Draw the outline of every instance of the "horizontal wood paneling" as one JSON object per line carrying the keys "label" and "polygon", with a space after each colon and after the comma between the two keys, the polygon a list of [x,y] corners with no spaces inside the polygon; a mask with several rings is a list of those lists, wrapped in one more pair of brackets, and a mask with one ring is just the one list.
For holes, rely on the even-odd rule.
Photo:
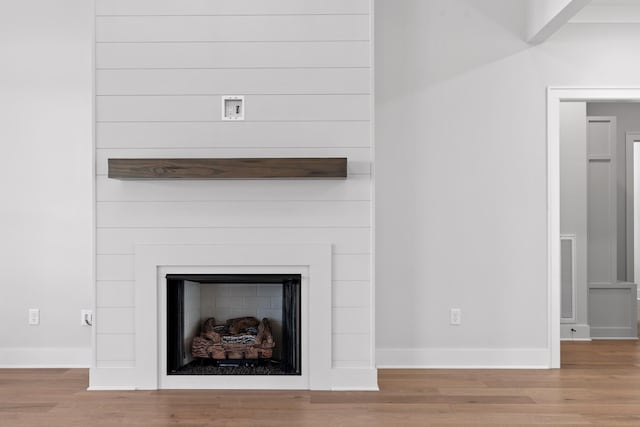
{"label": "horizontal wood paneling", "polygon": [[[333,257],[333,281],[364,281],[369,280],[371,263],[370,265],[370,254],[335,254]],[[135,280],[134,269],[135,257],[132,253],[131,255],[98,255],[97,260],[100,266],[97,273],[98,277],[98,281],[131,281]]]}
{"label": "horizontal wood paneling", "polygon": [[96,95],[195,95],[216,94],[220,95],[231,94],[256,95],[281,94],[368,94],[370,90],[370,70],[365,68],[327,68],[323,69],[194,69],[120,70],[99,70],[96,74]]}
{"label": "horizontal wood paneling", "polygon": [[[111,254],[107,255],[98,255],[96,258],[96,279],[98,282],[105,281],[125,281],[130,282],[135,280],[134,271],[135,257],[131,254]],[[97,305],[102,305],[99,301]]]}
{"label": "horizontal wood paneling", "polygon": [[371,256],[368,254],[349,254],[337,255],[333,257],[333,280],[346,281],[366,281],[370,280],[371,266]]}
{"label": "horizontal wood paneling", "polygon": [[185,227],[337,227],[361,227],[370,226],[370,201],[310,202],[285,201],[275,203],[226,201],[228,202],[142,202],[138,203],[122,202],[97,202],[97,224],[98,228]]}
{"label": "horizontal wood paneling", "polygon": [[[247,121],[334,121],[357,120],[366,121],[370,119],[370,95],[255,95],[245,97],[245,116]],[[221,121],[221,104],[219,96],[198,96],[98,96],[96,103],[96,118],[100,122],[125,121]]]}
{"label": "horizontal wood paneling", "polygon": [[371,292],[369,281],[333,281],[332,302],[333,307],[349,308],[358,307],[368,307],[370,303]]}
{"label": "horizontal wood paneling", "polygon": [[259,149],[199,149],[187,150],[178,148],[166,149],[96,149],[96,175],[108,175],[108,158],[199,158],[218,157],[231,158],[254,157],[322,157],[335,156],[348,158],[348,175],[363,174],[370,174],[371,166],[371,153],[369,148],[352,148],[348,149],[326,148],[319,147],[306,149],[287,148]]}
{"label": "horizontal wood paneling", "polygon": [[106,307],[117,308],[127,308],[134,307],[135,303],[134,298],[134,281],[124,282],[99,281],[97,284],[97,292],[96,296],[97,306],[100,308]]}
{"label": "horizontal wood paneling", "polygon": [[333,330],[334,334],[368,334],[371,332],[370,317],[370,311],[368,307],[351,307],[345,308],[341,307],[333,308]]}
{"label": "horizontal wood paneling", "polygon": [[125,368],[123,369],[131,368],[135,368],[136,363],[135,360],[112,361],[102,361],[98,360],[96,364],[97,368],[107,368],[105,369],[114,368]]}
{"label": "horizontal wood paneling", "polygon": [[349,254],[333,255],[333,274],[332,279],[335,281],[366,281],[370,280],[371,260],[371,255],[367,253],[368,254]]}
{"label": "horizontal wood paneling", "polygon": [[134,327],[134,308],[98,308],[96,317],[97,333],[100,334],[132,334],[135,332]]}
{"label": "horizontal wood paneling", "polygon": [[333,363],[333,368],[340,370],[349,369],[353,370],[353,372],[360,370],[366,370],[371,369],[371,363],[367,360],[356,360],[352,361],[342,360],[334,360]]}
{"label": "horizontal wood paneling", "polygon": [[369,14],[369,0],[267,0],[244,0],[222,1],[200,0],[96,0],[96,15],[237,15],[300,14]]}
{"label": "horizontal wood paneling", "polygon": [[371,339],[369,334],[333,334],[333,347],[332,349],[334,362],[343,361],[368,361],[371,356]]}
{"label": "horizontal wood paneling", "polygon": [[131,361],[135,360],[135,336],[132,334],[97,334],[97,348],[96,357],[98,361]]}
{"label": "horizontal wood paneling", "polygon": [[369,30],[370,18],[366,15],[302,15],[298,16],[132,16],[96,17],[96,42],[160,42],[255,41],[259,42],[272,41],[336,41],[369,40]]}
{"label": "horizontal wood paneling", "polygon": [[184,152],[184,148],[250,148],[254,149],[273,148],[351,148],[355,147],[370,148],[370,122],[241,122],[230,124],[226,122],[184,123],[167,122],[98,123],[96,127],[97,148],[172,148],[179,147]]}
{"label": "horizontal wood paneling", "polygon": [[135,244],[208,244],[212,243],[221,244],[267,244],[276,242],[281,244],[322,243],[333,244],[333,254],[366,253],[370,251],[370,228],[323,228],[319,230],[315,228],[253,228],[201,228],[121,229],[97,229],[97,253],[107,255],[134,254]]}
{"label": "horizontal wood paneling", "polygon": [[[97,365],[101,367],[135,367],[134,334],[135,301],[133,297],[135,244],[278,244],[329,243],[333,245],[333,355],[335,367],[368,367],[370,363],[371,235],[371,73],[369,0],[240,0],[223,2],[207,0],[97,0],[96,41],[96,100],[97,330]],[[348,179],[340,181],[121,181],[106,179],[108,158],[221,158],[290,157],[348,157]],[[245,95],[246,122],[224,123],[220,121],[220,95]]]}
{"label": "horizontal wood paneling", "polygon": [[97,69],[166,68],[174,68],[178,69],[191,68],[300,68],[325,67],[371,67],[369,41],[327,42],[298,42],[292,43],[270,42],[235,42],[159,43],[101,43],[96,46],[96,65]]}
{"label": "horizontal wood paneling", "polygon": [[119,180],[110,179],[104,176],[97,177],[97,201],[244,201],[284,201],[288,200],[307,201],[340,201],[355,200],[362,201],[371,200],[370,178],[366,175],[354,175],[345,180],[288,180],[266,181],[262,180],[200,181],[177,181],[137,180],[126,182]]}

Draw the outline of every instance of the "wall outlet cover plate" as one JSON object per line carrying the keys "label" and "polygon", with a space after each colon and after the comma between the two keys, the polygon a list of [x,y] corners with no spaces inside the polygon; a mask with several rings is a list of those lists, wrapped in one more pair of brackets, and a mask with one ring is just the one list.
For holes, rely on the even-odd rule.
{"label": "wall outlet cover plate", "polygon": [[245,119],[245,103],[244,96],[234,95],[235,96],[228,95],[226,96],[222,96],[222,115],[221,119],[224,121],[241,121]]}
{"label": "wall outlet cover plate", "polygon": [[40,317],[39,309],[29,309],[28,314],[29,314],[28,321],[29,325],[39,325],[40,321]]}

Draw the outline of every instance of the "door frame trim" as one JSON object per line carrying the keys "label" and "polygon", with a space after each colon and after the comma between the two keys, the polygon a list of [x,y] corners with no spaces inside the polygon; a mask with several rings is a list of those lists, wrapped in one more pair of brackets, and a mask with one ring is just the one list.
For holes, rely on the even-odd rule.
{"label": "door frame trim", "polygon": [[[626,206],[627,254],[627,262],[626,277],[627,281],[636,283],[635,278],[636,274],[635,270],[635,226],[634,197],[637,190],[634,184],[634,170],[633,166],[634,156],[634,145],[640,143],[640,131],[626,131],[625,136],[626,164]],[[630,230],[634,231],[630,234]]]}
{"label": "door frame trim", "polygon": [[548,330],[549,368],[560,368],[560,241],[560,103],[564,101],[577,101],[581,102],[600,101],[640,101],[640,88],[568,87],[547,87],[547,94],[547,298]]}

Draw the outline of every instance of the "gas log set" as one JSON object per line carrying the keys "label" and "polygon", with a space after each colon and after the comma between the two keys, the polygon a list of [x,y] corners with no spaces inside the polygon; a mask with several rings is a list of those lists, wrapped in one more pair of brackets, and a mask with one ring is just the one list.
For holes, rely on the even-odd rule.
{"label": "gas log set", "polygon": [[257,363],[262,360],[268,360],[272,358],[275,343],[269,319],[263,317],[261,321],[254,317],[241,317],[227,320],[224,324],[217,325],[215,318],[209,318],[203,324],[200,335],[195,337],[192,342],[191,353],[195,359],[211,359],[215,361],[241,361],[247,363]]}

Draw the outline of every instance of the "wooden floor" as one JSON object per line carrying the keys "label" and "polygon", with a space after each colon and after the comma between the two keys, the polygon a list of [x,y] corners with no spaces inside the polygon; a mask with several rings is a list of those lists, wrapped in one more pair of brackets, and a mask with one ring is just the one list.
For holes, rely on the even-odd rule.
{"label": "wooden floor", "polygon": [[193,427],[216,426],[286,426],[291,427],[318,426],[507,426],[640,426],[640,344],[636,342],[600,342],[589,343],[566,343],[562,345],[563,369],[550,371],[516,370],[380,370],[380,392],[267,392],[228,391],[86,392],[88,374],[86,370],[0,370],[0,427],[42,426],[52,427],[151,426],[188,426]]}

